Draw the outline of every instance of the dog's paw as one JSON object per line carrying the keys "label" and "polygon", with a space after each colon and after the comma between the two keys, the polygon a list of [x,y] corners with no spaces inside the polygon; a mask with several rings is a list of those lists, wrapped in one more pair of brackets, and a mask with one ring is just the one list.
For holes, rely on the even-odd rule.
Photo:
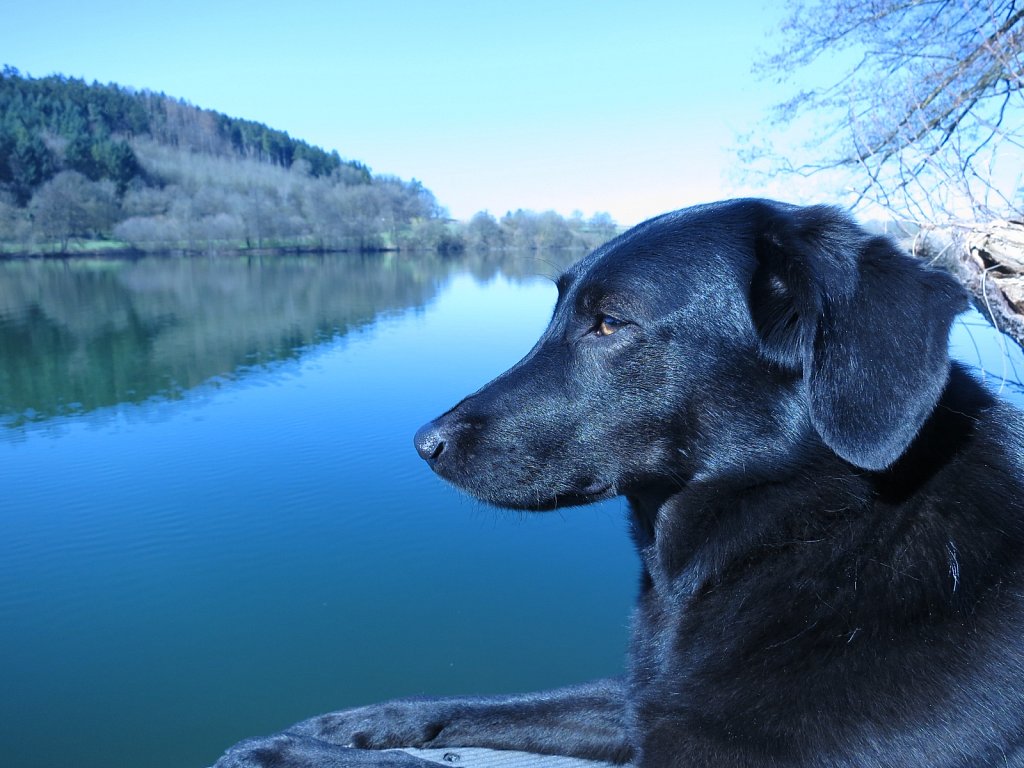
{"label": "dog's paw", "polygon": [[285,732],[273,736],[246,740],[230,748],[212,768],[427,768],[431,764],[400,751],[373,751],[342,746],[306,736]]}
{"label": "dog's paw", "polygon": [[212,768],[269,768],[273,766],[294,766],[311,765],[301,761],[303,751],[298,742],[308,741],[284,734],[279,734],[269,737],[248,739],[232,746],[216,763]]}
{"label": "dog's paw", "polygon": [[363,749],[387,749],[391,748],[440,746],[438,739],[450,717],[444,706],[435,703],[425,706],[423,702],[409,701],[397,701],[327,714],[304,721],[289,729],[290,733],[298,734],[338,745]]}

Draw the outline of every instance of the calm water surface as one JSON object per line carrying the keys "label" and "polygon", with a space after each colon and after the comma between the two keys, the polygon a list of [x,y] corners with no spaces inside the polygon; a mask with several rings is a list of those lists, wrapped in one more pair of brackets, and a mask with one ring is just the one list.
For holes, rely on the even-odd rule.
{"label": "calm water surface", "polygon": [[[626,533],[622,502],[532,516],[484,508],[436,479],[410,446],[414,430],[520,358],[544,327],[556,293],[547,279],[560,266],[523,256],[443,260],[428,256],[340,257],[0,263],[0,753],[11,768],[143,766],[183,768],[209,765],[228,744],[324,711],[400,695],[512,691],[547,687],[620,672],[638,566]],[[1024,357],[973,313],[957,324],[952,348],[1019,404],[1024,404]]]}

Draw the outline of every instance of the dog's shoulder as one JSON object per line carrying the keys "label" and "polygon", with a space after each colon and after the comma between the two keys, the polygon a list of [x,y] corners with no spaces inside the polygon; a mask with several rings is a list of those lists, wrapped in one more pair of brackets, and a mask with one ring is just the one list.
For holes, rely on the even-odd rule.
{"label": "dog's shoulder", "polygon": [[963,366],[953,362],[946,388],[934,412],[905,456],[892,467],[889,474],[912,490],[922,481],[934,503],[947,507],[949,516],[954,518],[965,510],[980,510],[986,517],[999,519],[1006,532],[1024,536],[1024,413],[995,394]]}

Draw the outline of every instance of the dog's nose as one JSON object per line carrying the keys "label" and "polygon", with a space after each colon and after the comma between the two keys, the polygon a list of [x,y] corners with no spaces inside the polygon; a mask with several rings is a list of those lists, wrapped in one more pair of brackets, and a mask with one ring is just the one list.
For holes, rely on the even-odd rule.
{"label": "dog's nose", "polygon": [[441,454],[445,448],[445,438],[437,422],[432,421],[419,429],[414,436],[414,444],[418,453],[422,459],[429,461],[436,460]]}

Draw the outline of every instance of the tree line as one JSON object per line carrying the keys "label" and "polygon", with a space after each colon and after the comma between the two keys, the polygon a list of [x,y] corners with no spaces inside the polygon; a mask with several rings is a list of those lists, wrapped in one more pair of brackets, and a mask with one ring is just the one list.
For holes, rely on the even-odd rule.
{"label": "tree line", "polygon": [[362,162],[348,160],[256,122],[237,119],[160,94],[56,76],[34,79],[7,65],[0,74],[0,248],[8,252],[65,252],[84,243],[109,249],[210,251],[247,249],[346,250],[429,249],[448,252],[471,248],[591,248],[614,235],[617,227],[607,214],[564,218],[553,212],[515,211],[499,219],[482,212],[466,223],[453,222],[431,192],[419,181],[372,173]]}

